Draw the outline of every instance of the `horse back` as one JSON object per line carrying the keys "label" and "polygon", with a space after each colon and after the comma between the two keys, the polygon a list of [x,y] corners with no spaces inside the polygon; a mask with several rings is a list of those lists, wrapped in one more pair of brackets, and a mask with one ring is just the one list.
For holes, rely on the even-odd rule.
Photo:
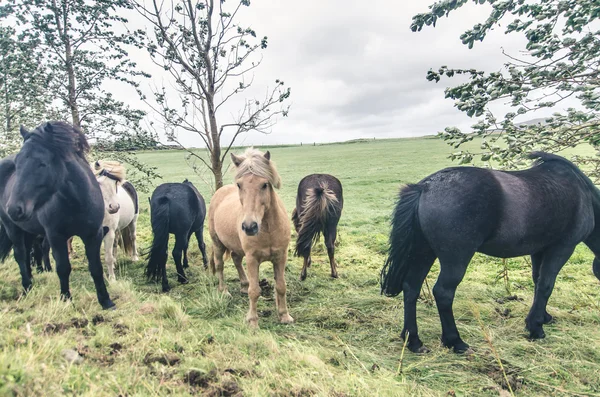
{"label": "horse back", "polygon": [[125,181],[121,186],[127,193],[133,202],[134,204],[134,208],[135,214],[139,214],[139,208],[138,195],[136,190],[132,184],[128,181]]}
{"label": "horse back", "polygon": [[151,209],[153,210],[162,206],[168,205],[169,223],[169,232],[175,234],[182,232],[189,232],[197,217],[200,210],[200,204],[197,196],[194,190],[182,183],[166,183],[157,187],[153,193],[150,201]]}

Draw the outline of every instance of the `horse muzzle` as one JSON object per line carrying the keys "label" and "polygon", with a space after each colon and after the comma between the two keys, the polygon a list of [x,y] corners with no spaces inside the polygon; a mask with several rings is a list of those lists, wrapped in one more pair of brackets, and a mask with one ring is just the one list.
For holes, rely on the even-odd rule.
{"label": "horse muzzle", "polygon": [[246,222],[243,222],[241,226],[243,231],[249,236],[253,236],[257,235],[259,231],[259,227],[257,223],[258,222],[251,222],[247,224]]}
{"label": "horse muzzle", "polygon": [[28,203],[18,203],[13,205],[9,205],[7,209],[7,213],[12,220],[16,222],[20,222],[29,220],[32,216],[33,212],[33,205]]}
{"label": "horse muzzle", "polygon": [[116,213],[118,212],[120,208],[120,204],[112,205],[112,204],[108,206],[107,211],[111,215]]}

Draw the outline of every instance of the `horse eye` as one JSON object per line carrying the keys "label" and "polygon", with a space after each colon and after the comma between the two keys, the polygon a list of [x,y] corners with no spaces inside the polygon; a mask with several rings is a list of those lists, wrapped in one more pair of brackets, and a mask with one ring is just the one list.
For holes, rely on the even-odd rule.
{"label": "horse eye", "polygon": [[268,187],[268,183],[265,183],[264,185],[263,183],[262,190],[266,190]]}
{"label": "horse eye", "polygon": [[238,183],[236,183],[236,184],[239,190],[240,188],[241,190],[241,185]]}

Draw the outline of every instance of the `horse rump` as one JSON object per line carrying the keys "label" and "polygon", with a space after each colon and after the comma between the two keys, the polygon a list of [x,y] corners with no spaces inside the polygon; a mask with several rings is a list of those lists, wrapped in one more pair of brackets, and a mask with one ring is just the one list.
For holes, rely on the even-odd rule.
{"label": "horse rump", "polygon": [[421,186],[417,184],[413,184],[402,187],[398,201],[394,210],[391,223],[392,228],[390,233],[389,242],[388,256],[380,275],[381,289],[381,293],[387,296],[397,296],[402,292],[404,280],[410,269],[410,263],[416,259],[416,254],[420,244],[427,244],[422,234],[418,217],[418,208],[422,190]]}
{"label": "horse rump", "polygon": [[[312,247],[319,239],[321,232],[324,232],[329,222],[339,220],[342,211],[341,192],[341,184],[333,190],[330,186],[328,181],[323,180],[319,180],[314,187],[306,189],[306,195],[302,203],[301,212],[296,208],[293,212],[292,219],[298,232],[298,235],[295,248],[295,255],[299,257],[305,256],[309,256]],[[298,192],[300,197],[301,191]]]}

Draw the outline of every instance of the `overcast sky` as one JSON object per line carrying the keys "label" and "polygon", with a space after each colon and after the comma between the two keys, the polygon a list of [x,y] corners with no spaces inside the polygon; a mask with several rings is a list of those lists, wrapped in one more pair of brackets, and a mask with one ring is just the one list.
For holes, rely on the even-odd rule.
{"label": "overcast sky", "polygon": [[[417,34],[409,30],[412,15],[427,11],[430,2],[425,0],[392,2],[385,0],[356,1],[338,0],[308,0],[302,1],[280,0],[255,0],[239,14],[239,23],[252,27],[260,37],[269,36],[269,46],[265,51],[262,65],[255,71],[254,87],[265,88],[279,78],[292,88],[290,117],[280,119],[270,135],[249,132],[239,144],[270,144],[342,141],[359,138],[385,138],[418,136],[435,134],[447,126],[455,126],[467,130],[475,121],[455,109],[451,100],[444,99],[444,88],[459,83],[458,79],[445,79],[438,83],[428,82],[425,77],[428,70],[443,65],[454,67],[473,67],[489,71],[500,70],[506,61],[501,48],[516,56],[524,47],[524,40],[519,36],[503,34],[503,28],[498,28],[482,43],[478,43],[470,50],[460,42],[460,35],[475,23],[483,21],[489,13],[489,7],[470,3],[447,19],[441,19],[436,28],[427,27]],[[181,134],[180,138],[188,145],[201,146],[201,140],[191,135]],[[152,68],[153,84],[163,84],[169,77]]]}

